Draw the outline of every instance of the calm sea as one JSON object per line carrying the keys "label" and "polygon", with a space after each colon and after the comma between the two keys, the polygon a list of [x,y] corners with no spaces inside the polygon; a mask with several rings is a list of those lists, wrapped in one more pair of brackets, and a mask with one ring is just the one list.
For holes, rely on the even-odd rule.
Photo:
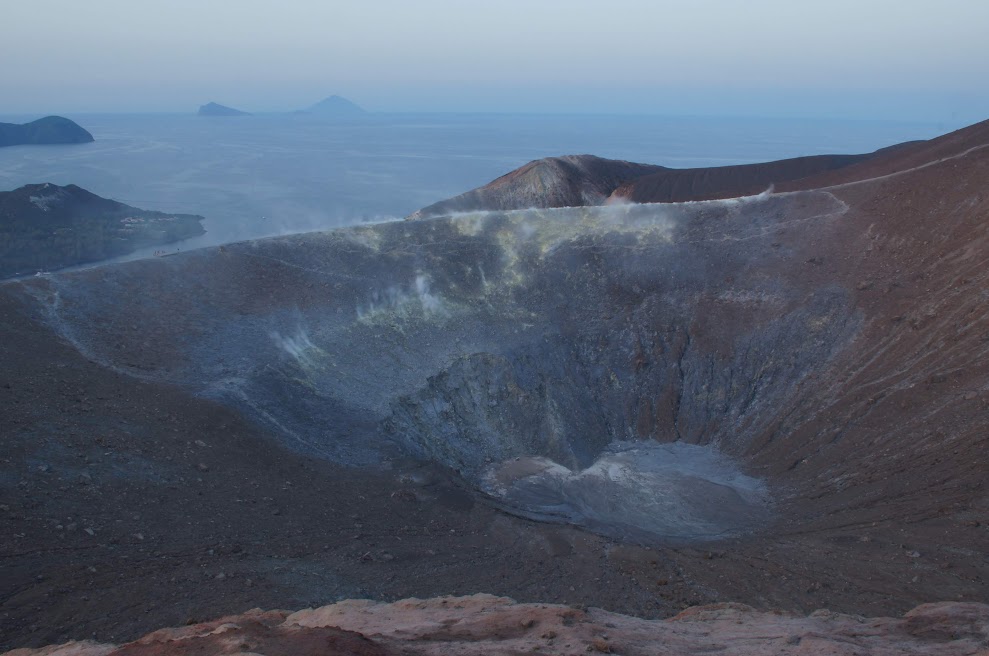
{"label": "calm sea", "polygon": [[[0,191],[33,182],[74,183],[95,193],[143,208],[205,215],[207,235],[185,244],[185,248],[405,216],[418,208],[485,183],[533,159],[555,155],[583,153],[675,167],[700,167],[763,161],[810,154],[866,152],[907,140],[930,138],[958,126],[888,122],[604,116],[375,114],[359,122],[333,122],[302,115],[264,115],[230,118],[205,118],[183,115],[71,115],[95,136],[96,143],[76,146],[16,147],[0,149]],[[5,117],[0,120],[20,122],[38,117]]]}

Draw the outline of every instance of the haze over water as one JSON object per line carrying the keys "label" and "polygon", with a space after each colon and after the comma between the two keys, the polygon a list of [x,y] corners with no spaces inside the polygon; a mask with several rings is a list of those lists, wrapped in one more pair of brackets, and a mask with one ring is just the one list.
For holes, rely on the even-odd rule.
{"label": "haze over water", "polygon": [[[932,137],[959,126],[927,123],[827,120],[468,114],[378,114],[359,121],[336,122],[303,115],[263,115],[223,119],[161,114],[69,115],[94,135],[96,143],[75,146],[15,147],[0,149],[0,189],[7,190],[31,183],[76,184],[94,193],[146,209],[202,214],[208,234],[181,245],[182,249],[279,234],[325,229],[361,222],[403,217],[416,209],[483,184],[535,158],[566,154],[585,154],[683,168],[748,163],[814,154],[867,152],[899,142]],[[36,116],[6,116],[1,121],[27,121]]]}

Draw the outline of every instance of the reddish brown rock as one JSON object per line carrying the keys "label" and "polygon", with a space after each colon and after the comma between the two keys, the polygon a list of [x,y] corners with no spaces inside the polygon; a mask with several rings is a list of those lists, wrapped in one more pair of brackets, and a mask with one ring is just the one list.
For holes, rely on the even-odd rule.
{"label": "reddish brown rock", "polygon": [[535,160],[483,186],[418,210],[408,219],[418,219],[472,211],[589,206],[618,202],[660,203],[730,198],[761,193],[772,186],[840,170],[913,145],[905,144],[862,155],[831,155],[809,156],[754,164],[688,169],[674,169],[661,166],[605,159],[589,155],[572,155]]}
{"label": "reddish brown rock", "polygon": [[866,154],[836,154],[800,157],[753,164],[687,169],[680,169],[579,155],[546,158],[531,162],[481,187],[423,208],[407,218],[414,219],[471,211],[586,206],[616,202],[665,203],[732,198],[757,194],[771,188],[788,191],[817,189],[900,173],[922,166],[931,166],[989,140],[988,121],[927,141],[917,141],[894,145]]}
{"label": "reddish brown rock", "polygon": [[403,600],[389,604],[356,599],[294,613],[253,611],[187,627],[157,631],[131,643],[118,646],[80,642],[34,650],[14,650],[5,656],[189,656],[203,654],[250,654],[307,656],[411,654],[440,656],[446,654],[472,655],[538,653],[549,654],[604,653],[650,656],[729,653],[739,656],[765,656],[777,654],[827,654],[837,656],[968,656],[989,653],[989,606],[975,603],[942,603],[922,605],[901,618],[867,618],[819,610],[807,616],[778,612],[762,612],[741,604],[718,604],[691,608],[668,620],[645,620],[595,609],[581,610],[552,604],[519,604],[507,598],[479,594],[474,596]]}
{"label": "reddish brown rock", "polygon": [[667,170],[660,166],[605,159],[590,155],[570,155],[559,157],[551,157],[533,161],[481,187],[423,208],[407,218],[415,219],[481,210],[507,210],[537,207],[572,207],[603,204],[617,186],[646,174]]}

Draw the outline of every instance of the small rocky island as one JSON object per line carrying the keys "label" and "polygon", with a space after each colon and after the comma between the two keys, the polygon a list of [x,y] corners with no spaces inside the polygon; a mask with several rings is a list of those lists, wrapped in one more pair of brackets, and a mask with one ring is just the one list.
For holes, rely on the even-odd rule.
{"label": "small rocky island", "polygon": [[91,193],[75,185],[62,186],[47,183],[27,185],[11,192],[0,192],[0,279],[93,262],[128,254],[139,248],[166,244],[205,234],[201,216],[141,210]]}
{"label": "small rocky island", "polygon": [[299,113],[307,113],[325,117],[348,118],[360,117],[366,115],[367,111],[358,105],[343,97],[336,95],[331,95]]}
{"label": "small rocky island", "polygon": [[199,116],[218,117],[241,116],[249,116],[252,114],[240,110],[219,104],[214,102],[210,102],[200,107],[197,113]]}
{"label": "small rocky island", "polygon": [[49,116],[24,124],[0,123],[0,146],[74,144],[89,143],[94,141],[92,134],[74,122],[66,118],[58,116]]}

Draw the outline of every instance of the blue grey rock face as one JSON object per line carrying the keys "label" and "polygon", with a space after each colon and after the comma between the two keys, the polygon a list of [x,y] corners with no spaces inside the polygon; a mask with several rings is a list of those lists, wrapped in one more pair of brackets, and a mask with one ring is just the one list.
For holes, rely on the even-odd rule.
{"label": "blue grey rock face", "polygon": [[[375,466],[408,456],[441,463],[482,489],[501,464],[524,458],[545,459],[577,474],[600,463],[619,443],[684,443],[745,464],[759,463],[755,444],[797,418],[790,413],[809,374],[825,367],[855,333],[858,321],[842,288],[778,275],[778,268],[793,254],[771,242],[784,221],[832,221],[844,208],[827,192],[784,196],[662,206],[640,205],[486,213],[416,222],[400,222],[251,242],[52,277],[26,284],[53,325],[90,358],[138,377],[172,382],[235,407],[266,426],[287,446],[356,466]],[[599,524],[601,514],[578,499],[589,491],[573,485],[563,515],[578,523]],[[516,491],[502,494],[502,501],[522,512],[542,512]],[[725,488],[724,478],[699,476],[705,487]],[[745,502],[763,503],[762,492]]]}

